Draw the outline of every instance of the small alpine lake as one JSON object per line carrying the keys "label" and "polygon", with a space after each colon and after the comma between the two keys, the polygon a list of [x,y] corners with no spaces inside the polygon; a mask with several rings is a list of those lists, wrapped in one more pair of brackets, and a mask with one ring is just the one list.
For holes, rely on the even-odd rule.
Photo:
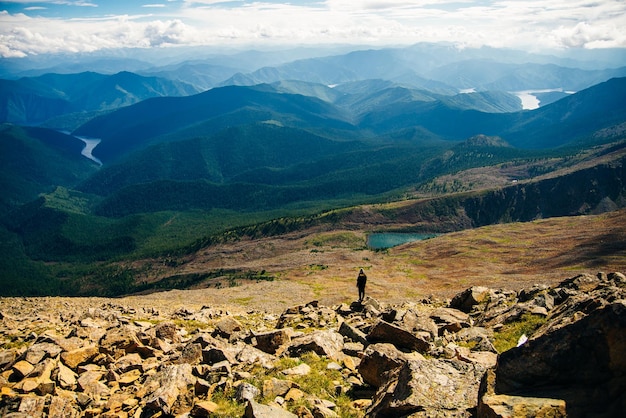
{"label": "small alpine lake", "polygon": [[414,233],[392,232],[378,232],[368,234],[367,239],[367,247],[377,250],[380,249],[385,249],[411,242],[423,240],[438,236],[440,234],[428,233]]}

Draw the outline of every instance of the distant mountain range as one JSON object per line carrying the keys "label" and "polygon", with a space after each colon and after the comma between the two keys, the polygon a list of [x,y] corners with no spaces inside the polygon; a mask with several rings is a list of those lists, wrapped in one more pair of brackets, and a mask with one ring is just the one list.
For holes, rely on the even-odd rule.
{"label": "distant mountain range", "polygon": [[[342,98],[343,94],[360,97],[366,94],[375,94],[385,85],[384,91],[396,86],[412,96],[433,97],[440,100],[449,96],[456,106],[490,112],[513,112],[521,109],[520,103],[513,98],[514,92],[556,89],[562,93],[541,96],[542,106],[561,98],[564,94],[582,90],[609,79],[626,76],[626,66],[598,68],[599,62],[584,62],[507,50],[486,48],[476,49],[459,49],[450,45],[418,44],[410,47],[355,50],[351,52],[324,56],[317,50],[290,51],[267,53],[256,51],[231,55],[214,55],[210,58],[197,58],[170,62],[159,65],[128,59],[126,71],[119,71],[125,61],[117,56],[113,59],[95,58],[82,64],[72,61],[64,67],[59,63],[50,67],[46,74],[0,80],[0,122],[46,126],[72,130],[100,112],[112,110],[133,104],[148,98],[192,95],[219,86],[272,84],[285,91],[312,96],[334,103],[338,100],[348,106],[353,99]],[[459,95],[462,91],[488,94],[488,98]],[[5,59],[5,72],[10,72],[14,61]],[[504,100],[493,100],[495,95],[512,95]],[[308,55],[307,59],[290,59]],[[75,71],[89,68],[95,69],[90,71]]]}
{"label": "distant mountain range", "polygon": [[[535,89],[558,88],[571,91],[577,91],[614,77],[626,76],[626,66],[617,69],[587,70],[560,66],[553,64],[521,63],[504,63],[489,59],[464,59],[448,63],[433,56],[434,52],[424,57],[422,50],[402,49],[376,50],[360,51],[338,56],[301,60],[275,67],[266,67],[247,74],[239,73],[221,83],[221,85],[253,85],[284,80],[297,80],[329,85],[334,85],[372,79],[383,79],[411,88],[425,90],[443,94],[455,94],[461,89],[512,91]],[[438,67],[432,62],[441,62]]]}
{"label": "distant mountain range", "polygon": [[284,85],[232,86],[213,89],[201,94],[187,97],[153,99],[95,118],[78,129],[75,134],[103,139],[94,152],[103,161],[119,159],[127,153],[157,143],[184,139],[209,137],[226,128],[263,122],[321,133],[330,138],[374,138],[419,126],[441,139],[458,141],[481,134],[501,136],[514,146],[521,148],[550,148],[565,145],[604,127],[619,123],[626,117],[626,78],[610,80],[533,111],[509,113],[489,113],[468,108],[467,104],[490,103],[491,108],[504,107],[512,101],[508,95],[480,93],[442,98],[431,94],[422,94],[393,86],[370,94],[344,95],[333,104],[310,96],[284,93]]}
{"label": "distant mountain range", "polygon": [[186,96],[200,92],[196,88],[186,83],[155,77],[144,77],[128,72],[122,72],[112,75],[106,75],[88,72],[76,74],[48,74],[37,77],[14,80],[0,80],[0,121],[26,125],[38,125],[58,116],[76,113],[111,110],[137,103],[147,98],[169,96]]}

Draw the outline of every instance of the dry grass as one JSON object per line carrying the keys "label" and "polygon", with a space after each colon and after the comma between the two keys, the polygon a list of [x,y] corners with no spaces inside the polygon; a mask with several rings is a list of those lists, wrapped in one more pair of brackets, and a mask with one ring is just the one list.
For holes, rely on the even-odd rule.
{"label": "dry grass", "polygon": [[385,251],[371,251],[357,244],[365,242],[365,232],[335,231],[334,236],[351,236],[349,240],[328,238],[330,234],[311,231],[253,241],[243,241],[210,247],[194,255],[181,269],[185,272],[200,272],[218,268],[232,267],[264,270],[278,278],[271,282],[241,282],[238,286],[218,289],[210,288],[160,293],[139,297],[145,302],[164,299],[167,305],[187,306],[208,304],[280,312],[286,307],[314,300],[330,305],[353,301],[357,295],[355,284],[359,268],[364,268],[368,276],[367,295],[388,303],[400,303],[433,295],[439,298],[448,298],[471,285],[482,285],[495,288],[520,289],[536,283],[553,284],[583,272],[595,274],[600,271],[626,271],[626,209],[600,215],[546,219],[532,222],[495,225],[443,235],[429,240],[408,244]]}

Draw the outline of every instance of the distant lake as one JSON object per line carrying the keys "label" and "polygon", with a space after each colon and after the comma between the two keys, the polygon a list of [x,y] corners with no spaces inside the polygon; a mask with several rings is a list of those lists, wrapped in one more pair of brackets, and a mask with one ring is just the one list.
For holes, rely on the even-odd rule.
{"label": "distant lake", "polygon": [[367,240],[367,246],[371,249],[384,249],[393,247],[410,242],[412,242],[427,239],[437,236],[439,234],[413,233],[384,233],[373,233],[368,235]]}

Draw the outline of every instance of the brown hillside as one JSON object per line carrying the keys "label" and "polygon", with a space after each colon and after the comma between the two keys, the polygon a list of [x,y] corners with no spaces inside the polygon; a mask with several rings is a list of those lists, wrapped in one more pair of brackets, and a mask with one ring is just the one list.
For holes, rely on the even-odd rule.
{"label": "brown hillside", "polygon": [[355,285],[358,268],[364,268],[369,277],[366,294],[388,303],[399,303],[429,296],[450,297],[471,285],[482,285],[494,288],[519,289],[538,283],[549,285],[576,274],[626,270],[626,209],[599,215],[555,218],[525,223],[502,224],[447,234],[425,241],[408,244],[385,251],[374,251],[364,248],[365,232],[346,230],[328,232],[302,231],[281,236],[216,245],[204,249],[176,268],[147,271],[146,278],[185,273],[199,273],[222,268],[265,270],[277,278],[273,281],[238,281],[236,286],[213,279],[201,284],[198,289],[160,293],[136,297],[149,303],[160,300],[173,309],[179,306],[228,305],[278,312],[286,307],[316,299],[327,305],[355,300],[357,293]]}

